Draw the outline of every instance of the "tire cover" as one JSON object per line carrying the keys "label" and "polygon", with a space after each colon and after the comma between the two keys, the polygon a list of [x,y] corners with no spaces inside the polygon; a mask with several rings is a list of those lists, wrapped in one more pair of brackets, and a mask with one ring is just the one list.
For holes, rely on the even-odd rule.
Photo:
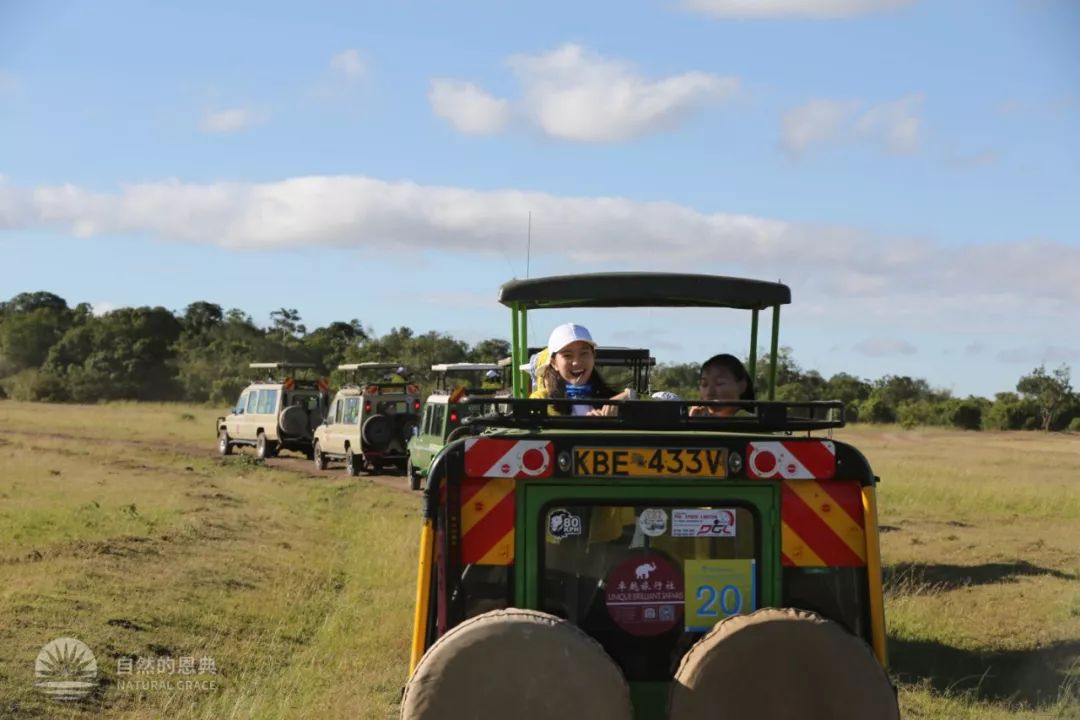
{"label": "tire cover", "polygon": [[631,720],[633,713],[628,686],[618,666],[595,640],[567,621],[545,613],[514,608],[494,610],[462,623],[443,636],[426,652],[406,686],[401,708],[401,720],[476,720],[490,718],[511,718],[515,720],[549,720],[553,718],[588,718],[592,720]]}
{"label": "tire cover", "polygon": [[386,446],[390,442],[392,431],[392,427],[390,419],[382,415],[377,414],[365,419],[362,425],[362,437],[364,442],[373,448],[380,449]]}
{"label": "tire cover", "polygon": [[740,719],[767,720],[793,719],[806,720],[898,720],[900,716],[895,692],[886,674],[865,642],[835,623],[811,612],[788,608],[765,608],[748,615],[734,616],[721,621],[684,656],[671,687],[668,716],[670,720]]}
{"label": "tire cover", "polygon": [[294,405],[286,407],[282,410],[279,418],[279,423],[280,427],[285,434],[296,436],[305,436],[310,434],[309,419],[307,409]]}

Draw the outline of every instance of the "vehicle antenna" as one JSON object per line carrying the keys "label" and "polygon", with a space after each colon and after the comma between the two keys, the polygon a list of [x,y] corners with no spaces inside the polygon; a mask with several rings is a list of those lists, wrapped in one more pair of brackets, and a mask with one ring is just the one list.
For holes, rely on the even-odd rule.
{"label": "vehicle antenna", "polygon": [[531,209],[528,214],[527,248],[526,269],[526,279],[529,279],[531,251]]}

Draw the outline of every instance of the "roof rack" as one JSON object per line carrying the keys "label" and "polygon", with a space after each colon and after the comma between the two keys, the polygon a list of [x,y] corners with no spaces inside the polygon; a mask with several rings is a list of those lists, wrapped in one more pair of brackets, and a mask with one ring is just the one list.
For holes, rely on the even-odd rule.
{"label": "roof rack", "polygon": [[251,362],[248,367],[252,369],[313,369],[317,367],[314,363],[289,362]]}
{"label": "roof rack", "polygon": [[[500,400],[496,412],[463,420],[463,424],[477,428],[613,430],[696,431],[745,432],[752,433],[810,431],[845,427],[844,404],[839,401],[666,401],[648,400],[616,401],[600,399],[518,399],[506,398]],[[549,415],[549,408],[554,406],[570,413],[571,406],[583,404],[600,407],[610,404],[619,408],[619,414],[613,417],[595,416]],[[694,406],[731,407],[752,411],[751,415],[712,416],[689,416],[689,409]],[[463,404],[490,404],[490,400],[464,400]]]}
{"label": "roof rack", "polygon": [[431,370],[438,373],[459,372],[470,372],[494,370],[498,371],[502,366],[495,363],[463,363],[450,363],[436,364],[431,366]]}

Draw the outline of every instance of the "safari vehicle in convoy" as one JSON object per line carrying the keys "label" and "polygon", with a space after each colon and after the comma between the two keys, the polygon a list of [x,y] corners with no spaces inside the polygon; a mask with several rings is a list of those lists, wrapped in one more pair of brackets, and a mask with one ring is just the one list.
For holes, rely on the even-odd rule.
{"label": "safari vehicle in convoy", "polygon": [[251,363],[248,367],[261,373],[241,394],[230,415],[217,417],[215,423],[220,455],[230,455],[235,446],[247,445],[255,447],[256,456],[261,459],[273,456],[282,449],[299,451],[311,457],[313,431],[321,423],[327,404],[328,388],[323,379],[308,379],[296,377],[296,371],[313,370],[314,364],[272,362],[267,363]]}
{"label": "safari vehicle in convoy", "polygon": [[[772,331],[767,400],[584,400],[595,406],[612,405],[618,414],[599,417],[549,413],[549,408],[583,400],[525,399],[525,372],[513,373],[513,397],[465,423],[471,434],[451,441],[433,460],[425,486],[410,667],[401,707],[403,720],[509,717],[519,720],[566,716],[647,720],[717,718],[899,718],[895,691],[888,677],[874,474],[864,455],[828,432],[843,425],[842,402],[774,402],[780,306],[790,303],[790,289],[779,283],[703,275],[611,273],[531,279],[503,284],[499,300],[512,309],[513,369],[524,363],[528,311],[547,308],[641,306],[737,308],[751,312],[749,370],[755,374],[759,313],[771,309]],[[689,414],[693,405],[745,408],[745,414]]]}
{"label": "safari vehicle in convoy", "polygon": [[434,456],[444,447],[449,436],[461,426],[461,422],[470,415],[483,411],[483,407],[462,402],[477,397],[491,397],[501,394],[505,387],[501,380],[503,371],[500,365],[491,363],[445,363],[431,366],[435,379],[435,388],[426,401],[416,434],[408,441],[408,457],[406,471],[412,490],[418,490]]}
{"label": "safari vehicle in convoy", "polygon": [[377,473],[389,464],[405,469],[408,455],[406,445],[416,427],[421,406],[418,385],[403,381],[395,374],[396,363],[364,362],[339,365],[337,369],[349,373],[350,381],[339,389],[330,405],[324,421],[315,431],[312,455],[316,469],[323,470],[330,460],[344,460],[346,473],[355,477],[365,468]]}

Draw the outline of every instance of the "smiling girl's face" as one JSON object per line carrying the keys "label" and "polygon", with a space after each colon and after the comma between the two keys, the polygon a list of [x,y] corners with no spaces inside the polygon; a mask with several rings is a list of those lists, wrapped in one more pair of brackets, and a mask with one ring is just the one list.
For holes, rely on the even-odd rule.
{"label": "smiling girl's face", "polygon": [[559,375],[567,384],[580,385],[588,382],[594,368],[595,355],[593,346],[583,341],[575,341],[560,350],[552,359],[552,364]]}

